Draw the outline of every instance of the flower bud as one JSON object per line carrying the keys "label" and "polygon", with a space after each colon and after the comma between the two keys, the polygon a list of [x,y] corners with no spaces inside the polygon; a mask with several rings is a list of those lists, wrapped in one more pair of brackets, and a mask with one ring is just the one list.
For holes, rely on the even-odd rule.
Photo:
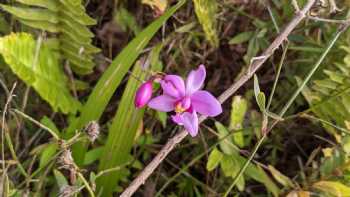
{"label": "flower bud", "polygon": [[150,81],[147,81],[140,86],[137,91],[136,94],[134,102],[136,107],[139,108],[143,107],[144,106],[148,103],[152,96],[153,87],[152,86],[152,81],[148,80]]}

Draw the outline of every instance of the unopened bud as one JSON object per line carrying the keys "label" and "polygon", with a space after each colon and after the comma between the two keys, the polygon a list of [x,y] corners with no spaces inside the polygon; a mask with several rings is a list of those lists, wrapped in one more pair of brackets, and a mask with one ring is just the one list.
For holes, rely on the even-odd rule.
{"label": "unopened bud", "polygon": [[140,108],[144,106],[148,103],[152,96],[153,89],[152,85],[152,81],[149,80],[142,84],[138,89],[136,93],[134,103],[135,103],[135,107]]}

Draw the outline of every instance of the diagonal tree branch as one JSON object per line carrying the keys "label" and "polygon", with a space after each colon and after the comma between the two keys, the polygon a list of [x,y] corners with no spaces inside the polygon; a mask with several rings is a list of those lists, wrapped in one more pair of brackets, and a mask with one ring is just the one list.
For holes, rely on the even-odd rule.
{"label": "diagonal tree branch", "polygon": [[[219,99],[220,103],[224,102],[231,96],[244,84],[250,79],[253,75],[284,41],[297,25],[305,18],[307,13],[312,7],[316,0],[308,0],[304,8],[297,12],[293,19],[289,22],[282,32],[278,35],[268,48],[262,53],[262,55],[254,59],[249,68],[247,73],[241,77],[225,91],[220,95]],[[128,197],[132,196],[135,191],[141,186],[154,171],[165,158],[174,148],[177,144],[181,142],[188,134],[186,130],[182,130],[177,134],[168,140],[168,141],[160,151],[153,159],[143,170],[132,182],[124,191],[121,195],[121,197]],[[203,122],[207,117],[201,116],[199,120],[199,123]]]}

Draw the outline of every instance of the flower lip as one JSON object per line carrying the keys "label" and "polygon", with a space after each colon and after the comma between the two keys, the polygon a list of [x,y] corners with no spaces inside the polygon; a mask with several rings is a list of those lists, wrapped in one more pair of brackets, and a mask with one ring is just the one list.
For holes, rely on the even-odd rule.
{"label": "flower lip", "polygon": [[191,104],[191,99],[188,97],[184,97],[184,98],[176,102],[174,108],[176,113],[182,113],[188,110],[189,108],[190,110]]}

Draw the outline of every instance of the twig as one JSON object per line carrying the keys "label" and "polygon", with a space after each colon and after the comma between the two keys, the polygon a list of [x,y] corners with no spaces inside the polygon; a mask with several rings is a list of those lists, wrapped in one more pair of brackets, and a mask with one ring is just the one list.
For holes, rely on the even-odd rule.
{"label": "twig", "polygon": [[308,16],[308,20],[309,19],[316,21],[331,23],[343,24],[347,22],[347,20],[336,19],[332,19],[322,18],[315,16]]}
{"label": "twig", "polygon": [[[239,78],[237,82],[236,82],[224,92],[220,95],[219,100],[221,104],[228,99],[232,95],[244,84],[250,79],[253,75],[283,42],[297,25],[305,18],[307,13],[315,2],[317,0],[309,0],[303,9],[296,13],[294,17],[284,29],[271,44],[262,54],[260,59],[254,61],[251,65],[248,73]],[[169,153],[173,150],[175,146],[183,140],[188,134],[186,130],[182,130],[177,134],[168,140],[168,141],[156,156],[132,182],[125,190],[121,195],[121,197],[129,197],[142,185]],[[200,123],[204,121],[207,117],[201,116],[199,122]]]}
{"label": "twig", "polygon": [[26,119],[30,121],[43,129],[47,130],[56,140],[59,140],[60,139],[58,135],[52,130],[46,126],[42,124],[36,120],[24,113],[16,109],[13,109],[13,113],[14,112],[20,115]]}
{"label": "twig", "polygon": [[[3,171],[1,180],[3,180],[3,184],[4,184],[5,177],[6,173],[5,154],[5,139],[4,141],[5,135],[5,127],[6,115],[8,107],[12,99],[14,90],[16,86],[17,83],[14,83],[12,88],[8,95],[8,97],[3,110],[2,115],[1,132],[1,145],[2,149],[1,153],[2,163],[2,171]],[[0,185],[1,188],[4,188],[4,186],[5,185]],[[1,192],[0,195],[2,194]]]}

